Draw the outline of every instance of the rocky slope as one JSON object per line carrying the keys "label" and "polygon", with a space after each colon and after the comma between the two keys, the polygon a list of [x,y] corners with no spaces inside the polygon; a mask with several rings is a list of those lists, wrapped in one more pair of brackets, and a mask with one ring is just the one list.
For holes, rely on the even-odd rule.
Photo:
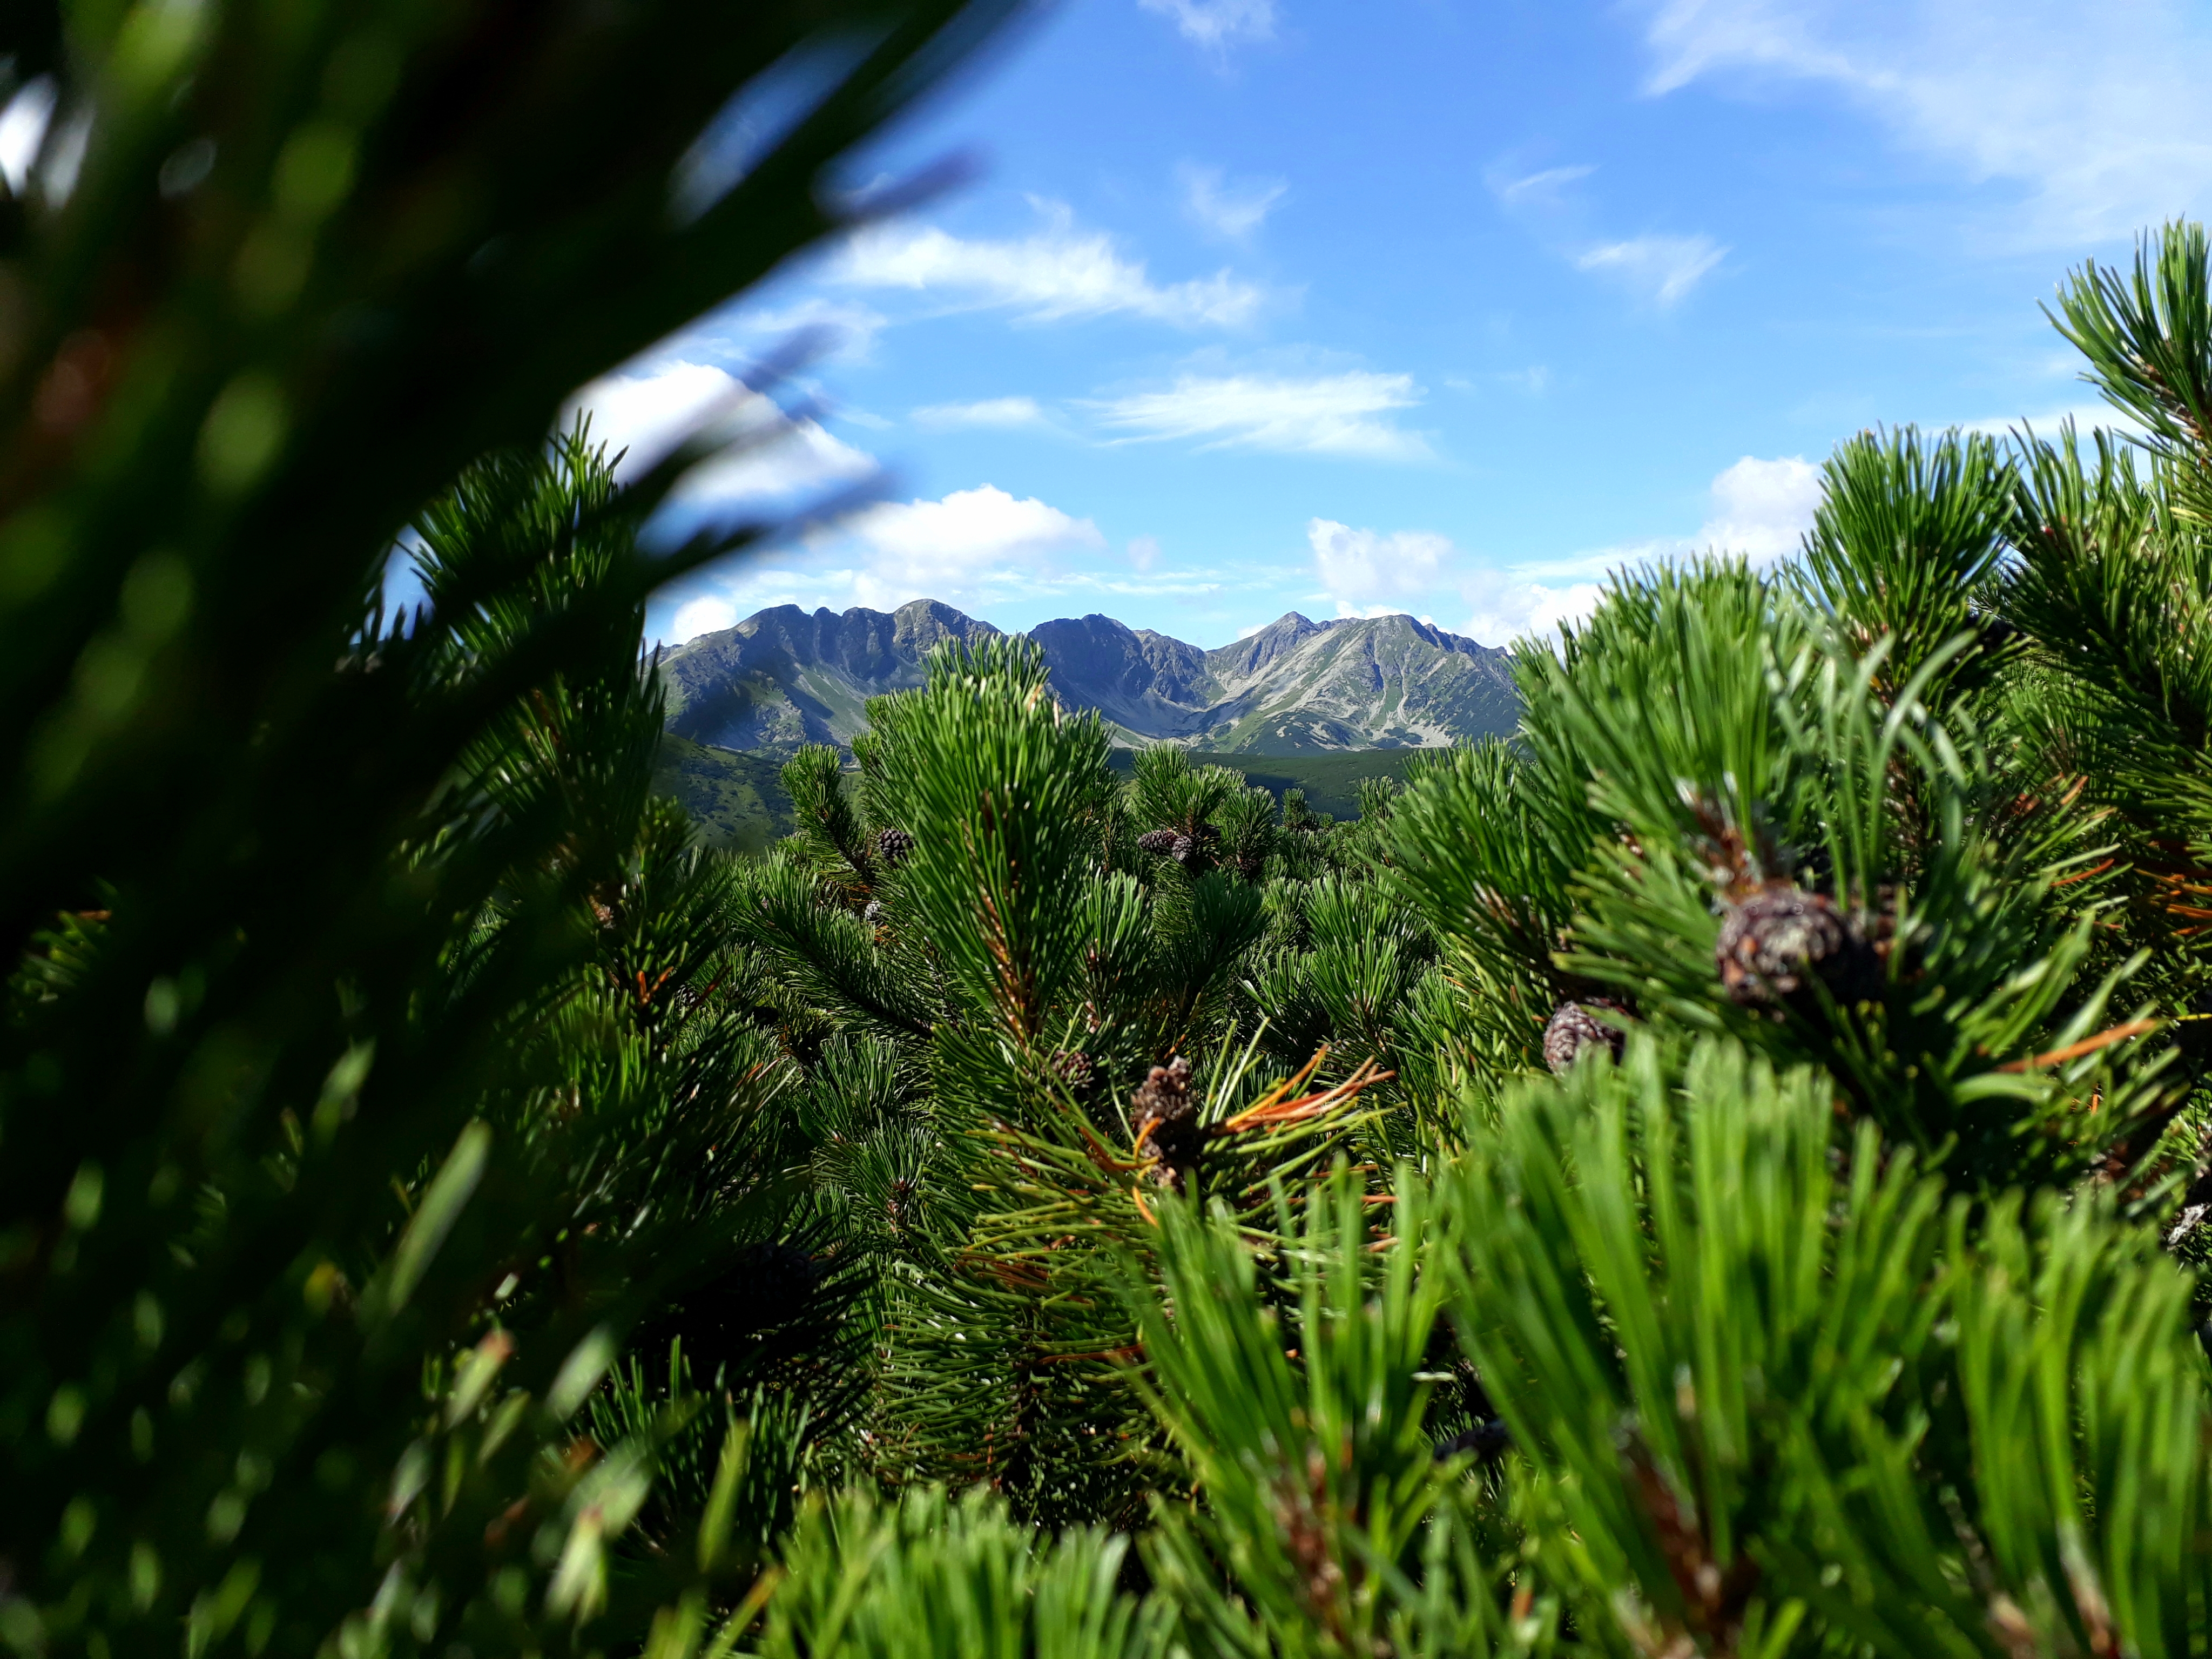
{"label": "rocky slope", "polygon": [[[1125,744],[1174,741],[1214,751],[1285,756],[1372,747],[1434,747],[1511,730],[1519,713],[1505,653],[1402,616],[1316,623],[1292,612],[1246,639],[1209,651],[1099,615],[1045,623],[1030,632],[1044,653],[1056,693],[1068,707],[1101,711]],[[886,614],[865,609],[806,613],[791,605],[763,611],[727,630],[695,639],[662,658],[672,732],[692,741],[738,750],[787,750],[805,742],[845,743],[865,725],[867,697],[921,684],[927,653],[942,640],[994,637],[999,630],[938,602],[922,600]]]}

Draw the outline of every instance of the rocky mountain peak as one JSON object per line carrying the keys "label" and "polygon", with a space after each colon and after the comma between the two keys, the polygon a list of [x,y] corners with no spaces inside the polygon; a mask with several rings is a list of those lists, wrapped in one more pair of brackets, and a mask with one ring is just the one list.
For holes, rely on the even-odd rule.
{"label": "rocky mountain peak", "polygon": [[1217,672],[1246,678],[1258,673],[1305,640],[1325,630],[1327,625],[1316,623],[1297,612],[1291,611],[1249,635],[1206,653],[1209,665]]}
{"label": "rocky mountain peak", "polygon": [[[1152,629],[1134,629],[1103,613],[1048,622],[1031,629],[1063,706],[1098,712],[1128,744],[1170,741],[1215,750],[1285,754],[1374,746],[1439,746],[1513,728],[1519,711],[1504,653],[1404,616],[1315,622],[1294,611],[1246,638],[1210,652]],[[690,738],[733,749],[787,749],[806,742],[845,743],[866,726],[868,698],[921,684],[928,652],[947,638],[975,642],[1001,631],[940,602],[922,599],[888,614],[859,607],[840,613],[781,605],[676,648],[661,659],[672,729]]]}

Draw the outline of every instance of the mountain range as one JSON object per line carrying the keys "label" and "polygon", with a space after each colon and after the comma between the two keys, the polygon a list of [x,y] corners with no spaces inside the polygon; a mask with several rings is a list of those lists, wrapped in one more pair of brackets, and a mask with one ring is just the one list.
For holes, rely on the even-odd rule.
{"label": "mountain range", "polygon": [[[1100,615],[1044,623],[1028,633],[1043,652],[1055,696],[1069,708],[1098,710],[1120,743],[1136,748],[1166,741],[1218,752],[1288,756],[1369,748],[1437,747],[1512,730],[1520,714],[1507,653],[1402,615],[1316,623],[1294,611],[1238,641],[1210,651]],[[1001,631],[939,601],[916,600],[888,613],[864,608],[807,612],[790,605],[763,611],[727,629],[695,638],[660,659],[672,733],[694,742],[739,750],[787,750],[806,743],[846,744],[865,726],[868,697],[921,684],[928,651],[947,638],[975,642]]]}

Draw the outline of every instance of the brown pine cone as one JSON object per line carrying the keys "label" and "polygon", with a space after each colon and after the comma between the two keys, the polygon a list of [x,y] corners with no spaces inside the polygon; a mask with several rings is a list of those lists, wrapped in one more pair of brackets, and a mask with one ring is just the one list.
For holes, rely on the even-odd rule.
{"label": "brown pine cone", "polygon": [[1089,1088],[1095,1079],[1096,1071],[1093,1060],[1088,1054],[1079,1051],[1054,1051],[1048,1062],[1053,1071],[1073,1091],[1079,1091]]}
{"label": "brown pine cone", "polygon": [[1626,1035],[1620,1029],[1595,1018],[1590,1011],[1595,1008],[1624,1014],[1628,1012],[1625,1005],[1610,998],[1591,998],[1580,1000],[1560,1001],[1545,1028],[1543,1054],[1547,1066],[1555,1074],[1566,1075],[1583,1050],[1594,1044],[1604,1047],[1618,1062],[1625,1048]]}
{"label": "brown pine cone", "polygon": [[876,837],[878,854],[888,869],[896,869],[911,853],[915,845],[915,837],[908,832],[895,828],[885,828],[878,831]]}
{"label": "brown pine cone", "polygon": [[1136,844],[1140,850],[1154,854],[1168,854],[1179,839],[1176,832],[1169,829],[1158,829],[1138,836]]}
{"label": "brown pine cone", "polygon": [[1824,984],[1836,1000],[1848,1005],[1873,994],[1878,962],[1876,954],[1829,898],[1789,884],[1768,888],[1726,912],[1716,945],[1716,966],[1723,988],[1733,1001],[1744,1006],[1774,1004],[1795,998],[1814,978]]}
{"label": "brown pine cone", "polygon": [[1132,1098],[1132,1126],[1141,1143],[1148,1144],[1158,1160],[1154,1180],[1178,1193],[1185,1191],[1187,1173],[1196,1167],[1203,1136],[1190,1087],[1190,1068],[1188,1060],[1177,1054],[1165,1066],[1154,1066]]}
{"label": "brown pine cone", "polygon": [[1188,867],[1202,854],[1199,843],[1189,836],[1176,836],[1169,850],[1169,855],[1178,864]]}

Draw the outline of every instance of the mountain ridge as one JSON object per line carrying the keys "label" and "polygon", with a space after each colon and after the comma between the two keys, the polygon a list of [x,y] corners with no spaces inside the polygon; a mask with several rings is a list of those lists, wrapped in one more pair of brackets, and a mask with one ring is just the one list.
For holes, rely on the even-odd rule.
{"label": "mountain ridge", "polygon": [[[1097,710],[1130,747],[1168,741],[1218,752],[1289,756],[1364,748],[1433,748],[1512,730],[1520,712],[1506,653],[1405,615],[1316,622],[1293,611],[1244,638],[1210,650],[1097,613],[1045,622],[1027,631],[1043,653],[1055,696],[1068,708]],[[1002,638],[1001,629],[936,600],[917,599],[890,611],[773,607],[667,652],[659,660],[672,731],[689,740],[738,750],[790,749],[808,742],[847,743],[865,726],[867,698],[922,684],[927,652],[944,641]]]}

